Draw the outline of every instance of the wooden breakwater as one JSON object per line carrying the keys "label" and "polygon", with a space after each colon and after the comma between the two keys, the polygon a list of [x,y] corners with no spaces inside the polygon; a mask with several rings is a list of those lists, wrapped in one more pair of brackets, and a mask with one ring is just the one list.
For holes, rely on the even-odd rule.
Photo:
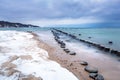
{"label": "wooden breakwater", "polygon": [[[100,74],[98,68],[92,66],[88,64],[89,63],[85,61],[81,61],[81,62],[77,64],[82,64],[80,65],[84,66],[84,70],[89,73],[89,77],[94,80],[104,80],[104,76]],[[60,36],[61,34],[61,32],[59,32],[56,30],[51,30],[52,34],[53,33],[55,41],[56,41],[65,52],[66,53],[72,56],[75,56],[76,54],[76,52],[72,51],[68,49],[67,50],[66,44],[62,41]],[[69,65],[71,66],[74,64],[72,63]],[[76,67],[76,69],[77,69],[77,68]]]}
{"label": "wooden breakwater", "polygon": [[[57,33],[58,31],[60,35],[60,33],[62,33],[72,38],[84,43],[89,44],[87,45],[92,46],[98,48],[100,50],[113,54],[120,57],[120,52],[116,50],[109,48],[106,47],[102,45],[92,42],[86,40],[80,39],[73,35],[63,31],[57,29],[53,29],[53,30],[57,31],[56,33],[54,31],[53,32],[54,35],[56,40],[58,40],[59,36],[58,37],[58,33]],[[61,42],[58,41],[60,44]],[[62,43],[64,43],[63,41]]]}

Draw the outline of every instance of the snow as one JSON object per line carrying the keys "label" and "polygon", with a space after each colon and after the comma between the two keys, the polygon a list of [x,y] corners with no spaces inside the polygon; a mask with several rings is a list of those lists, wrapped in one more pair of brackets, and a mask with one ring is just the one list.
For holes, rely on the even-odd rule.
{"label": "snow", "polygon": [[[25,75],[29,75],[31,74],[35,76],[36,77],[40,77],[44,80],[78,80],[73,74],[66,69],[62,67],[56,62],[48,59],[49,57],[48,52],[43,49],[39,47],[38,46],[38,41],[34,39],[32,34],[26,32],[10,31],[0,31],[0,71],[1,73],[2,72],[5,74],[3,75],[0,73],[0,78],[2,80],[18,80],[21,73]],[[9,76],[8,77],[6,72],[9,70],[5,68],[2,68],[3,63],[6,63],[4,62],[9,62],[16,65],[16,67],[11,67],[19,72],[16,72]],[[32,57],[30,58],[23,59],[19,56],[28,56],[28,55]],[[15,56],[19,57],[18,58],[11,60],[10,59]]]}

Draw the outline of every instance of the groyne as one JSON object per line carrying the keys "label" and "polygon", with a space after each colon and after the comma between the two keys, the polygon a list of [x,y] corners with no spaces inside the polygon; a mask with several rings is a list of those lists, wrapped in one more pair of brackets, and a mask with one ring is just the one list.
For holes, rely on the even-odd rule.
{"label": "groyne", "polygon": [[[84,43],[90,46],[92,46],[98,49],[103,51],[117,56],[120,57],[120,52],[116,50],[109,48],[97,43],[91,42],[86,40],[80,39],[73,35],[63,31],[56,29],[52,29],[52,33],[54,34],[55,38],[55,40],[59,43],[60,43],[62,48],[65,48],[65,43],[64,42],[59,40],[59,36],[57,36],[61,33],[62,33],[74,39]],[[53,32],[53,30],[54,30],[54,31]],[[55,31],[56,31],[56,32],[55,33]],[[58,32],[60,33],[57,33]]]}
{"label": "groyne", "polygon": [[[68,49],[66,45],[67,45],[63,40],[62,42],[60,35],[61,37],[61,33],[66,34],[64,35],[71,36],[73,38],[79,40],[74,36],[72,35],[61,31],[56,29],[51,30],[52,34],[53,32],[54,38],[55,40],[66,53],[72,56],[75,56],[77,53],[73,51],[72,51],[69,49]],[[98,71],[98,68],[94,67],[89,64],[87,64],[89,63],[85,61],[81,61],[80,64],[84,66],[84,70],[89,73],[89,77],[95,80],[104,80],[103,74],[102,76]],[[72,65],[71,63],[70,67]]]}

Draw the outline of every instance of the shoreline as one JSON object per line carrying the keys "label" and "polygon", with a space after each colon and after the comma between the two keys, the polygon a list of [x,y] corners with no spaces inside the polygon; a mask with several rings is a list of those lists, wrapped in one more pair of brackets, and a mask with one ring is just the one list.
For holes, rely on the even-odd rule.
{"label": "shoreline", "polygon": [[[85,67],[87,66],[81,65],[81,62],[85,61],[86,62],[91,66],[97,68],[98,68],[98,74],[102,74],[105,80],[119,80],[119,76],[120,72],[119,73],[120,67],[119,62],[114,58],[113,57],[103,53],[91,47],[89,47],[83,44],[78,41],[71,38],[67,36],[59,34],[59,40],[62,41],[62,45],[63,43],[65,44],[65,48],[62,48],[61,45],[56,42],[53,35],[50,31],[45,31],[35,32],[27,31],[27,33],[21,35],[19,32],[13,33],[9,31],[12,35],[13,36],[9,35],[7,36],[11,38],[7,38],[9,43],[12,46],[6,45],[6,50],[7,52],[7,49],[11,48],[13,49],[13,53],[8,55],[11,56],[17,55],[17,59],[16,59],[11,62],[15,62],[16,68],[15,70],[17,69],[17,67],[19,72],[16,73],[20,74],[21,69],[19,68],[18,67],[22,67],[27,68],[23,65],[25,64],[21,64],[22,59],[32,59],[33,61],[38,59],[40,58],[45,60],[49,62],[52,61],[57,63],[63,68],[67,70],[75,76],[80,80],[94,80],[88,76],[90,76],[90,73],[85,70]],[[76,54],[72,55],[66,52],[64,49],[69,49],[70,51],[74,51],[75,53]],[[45,53],[44,51],[39,53],[39,49],[38,51],[37,48],[45,50]],[[9,40],[14,41],[18,44],[14,44],[12,47],[13,42],[9,42]],[[54,70],[54,65],[53,67],[47,68],[52,69],[53,72]],[[41,74],[41,70],[38,71],[37,74]],[[24,49],[26,51],[28,51],[29,52],[24,54]],[[21,54],[16,54],[16,51],[20,53],[23,53]],[[4,36],[3,38],[1,36],[1,40],[2,38],[4,43]],[[29,54],[29,56],[22,56],[24,55],[22,54],[27,55]],[[5,54],[7,54],[9,53],[9,49],[7,53],[5,52]],[[17,62],[17,60],[19,61],[20,58],[20,62],[21,63]],[[18,43],[17,40],[21,42],[21,43]],[[42,63],[41,62],[41,59],[40,61],[38,60],[38,62]],[[45,55],[46,57],[48,58],[44,59]],[[27,62],[29,64],[33,64],[28,62]],[[18,66],[18,63],[22,65],[20,65]],[[34,64],[30,66],[34,66],[35,68]],[[49,79],[47,78],[45,78],[45,80]],[[40,65],[35,65],[38,66],[40,67]],[[60,76],[65,74],[60,73],[62,74]],[[27,43],[25,44],[21,44],[23,43]],[[60,69],[56,69],[56,71],[58,70]],[[17,34],[18,36],[18,37],[16,36]],[[1,46],[3,46],[2,43]],[[20,52],[19,50],[20,47]],[[39,54],[39,57],[37,57],[38,56]],[[48,65],[49,65],[49,64],[45,64]],[[51,65],[52,67],[52,64],[50,64]],[[31,74],[34,75],[36,74]],[[50,77],[49,74],[48,76]],[[68,78],[70,79],[69,76]],[[14,47],[15,45],[16,47]],[[15,54],[14,52],[15,50]],[[21,52],[22,50],[23,52]],[[47,51],[47,55],[46,53]],[[48,55],[49,57],[47,57]],[[29,67],[28,69],[30,69]],[[24,70],[23,72],[25,72]],[[114,73],[114,77],[113,75]],[[72,80],[74,80],[73,78]],[[30,35],[27,35],[28,34]],[[24,41],[25,40],[27,41]],[[17,51],[16,49],[17,48]],[[4,52],[4,49],[3,50]],[[36,54],[33,54],[34,53]]]}
{"label": "shoreline", "polygon": [[[80,62],[83,60],[76,60],[74,56],[68,55],[64,52],[62,48],[60,48],[60,47],[55,41],[55,40],[53,41],[57,44],[55,45],[48,44],[50,43],[48,41],[48,43],[42,40],[43,39],[37,39],[40,41],[39,46],[47,51],[49,55],[49,59],[53,60],[57,62],[63,67],[67,69],[71,72],[80,80],[94,80],[90,78],[89,77],[89,73],[84,71],[84,66],[82,65],[80,65]],[[37,35],[36,35],[37,37],[39,36]]]}
{"label": "shoreline", "polygon": [[[40,43],[40,42],[36,36],[36,34],[32,34],[27,32],[11,31],[1,31],[0,34],[1,38],[0,43],[0,79],[3,80],[49,80],[47,79],[52,80],[56,79],[59,80],[67,80],[65,79],[72,80],[78,80],[76,76],[71,72],[70,72],[65,68],[61,67],[60,64],[53,60],[49,58],[48,52],[43,48],[39,47],[41,46],[45,46],[46,44]],[[47,48],[48,50],[48,47]],[[63,73],[65,74],[62,74]]]}
{"label": "shoreline", "polygon": [[[112,80],[112,77],[113,79],[119,80],[119,77],[118,74],[115,72],[116,73],[116,77],[115,76],[113,77],[112,74],[109,74],[109,72],[111,73],[111,71],[105,72],[113,67],[115,67],[115,64],[118,64],[118,67],[120,66],[118,63],[120,62],[116,62],[114,63],[114,61],[116,61],[116,59],[113,58],[113,61],[112,62],[113,62],[113,64],[110,63],[110,64],[109,64],[109,62],[111,62],[111,60],[109,61],[109,59],[111,59],[111,58],[109,58],[109,55],[107,56],[103,54],[98,54],[102,56],[105,56],[105,57],[103,57],[103,61],[104,59],[107,59],[107,61],[106,62],[102,62],[102,60],[101,60],[102,58],[100,60],[97,60],[97,58],[92,58],[92,55],[90,56],[87,55],[89,50],[87,51],[87,54],[86,54],[86,52],[81,51],[79,52],[80,55],[78,55],[78,52],[77,55],[73,56],[67,54],[67,55],[65,51],[58,45],[58,43],[54,40],[54,37],[51,32],[49,31],[49,33],[46,34],[44,34],[44,32],[42,33],[42,36],[40,32],[40,35],[39,35],[40,39],[42,41],[42,43],[48,44],[46,46],[49,46],[49,47],[45,47],[45,46],[43,48],[45,47],[46,50],[49,52],[50,52],[49,55],[50,55],[50,59],[57,61],[60,64],[64,67],[67,68],[69,71],[72,72],[74,75],[77,76],[77,78],[79,78],[80,80],[93,80],[93,79],[89,78],[89,73],[84,70],[85,66],[82,65],[80,65],[80,63],[81,61],[86,61],[91,64],[90,65],[97,67],[99,66],[99,71],[101,75],[102,72],[103,76],[105,76],[105,80]],[[48,36],[47,37],[45,37],[47,34],[51,35],[49,37],[51,37],[51,38],[48,38]],[[110,64],[113,65],[108,69],[109,66]],[[116,68],[115,71],[117,71],[118,72],[118,70]],[[81,52],[83,53],[85,53],[85,54],[81,54]],[[73,51],[75,51],[75,49],[73,49]],[[92,52],[89,52],[89,53],[92,53]],[[109,65],[107,65],[108,63]],[[112,71],[114,71],[114,69]],[[116,77],[118,77],[117,79]],[[52,50],[52,53],[51,50]],[[88,58],[91,57],[91,58]],[[105,58],[108,57],[108,58]],[[48,40],[48,39],[50,39]],[[83,55],[81,56],[81,55]],[[101,68],[103,68],[101,69]],[[38,33],[39,34],[39,33]],[[47,39],[47,40],[46,39]],[[90,47],[89,47],[90,48]],[[72,50],[72,49],[71,49]],[[86,54],[86,55],[85,55]],[[82,57],[83,56],[83,57]],[[88,56],[88,57],[87,56]],[[95,65],[96,64],[96,65]],[[103,66],[102,66],[103,65]],[[106,70],[107,69],[107,70]],[[120,70],[120,69],[119,69]],[[107,73],[107,74],[106,73]]]}

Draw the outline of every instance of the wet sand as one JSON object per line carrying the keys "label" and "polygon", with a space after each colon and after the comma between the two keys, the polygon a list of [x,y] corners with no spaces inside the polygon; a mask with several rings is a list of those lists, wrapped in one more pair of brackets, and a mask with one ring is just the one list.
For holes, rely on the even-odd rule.
{"label": "wet sand", "polygon": [[[43,32],[37,33],[39,37],[40,42],[39,45],[42,48],[48,51],[49,53],[50,59],[54,60],[61,64],[61,66],[65,67],[66,68],[71,72],[74,73],[74,74],[78,79],[83,80],[94,80],[90,78],[89,77],[89,73],[85,71],[84,70],[84,66],[80,65],[81,60],[82,61],[86,61],[91,65],[98,68],[100,74],[102,74],[104,76],[105,80],[118,80],[120,79],[119,76],[120,72],[117,70],[120,70],[120,63],[113,57],[112,59],[112,56],[103,54],[103,53],[95,49],[88,49],[90,48],[83,45],[75,45],[78,43],[72,44],[70,42],[70,44],[66,42],[67,43],[67,47],[71,50],[76,51],[77,55],[73,56],[65,53],[61,47],[60,49],[60,47],[54,39],[52,33],[48,31],[49,32]],[[45,35],[49,34],[49,37]],[[96,53],[97,54],[92,54],[92,53]],[[114,73],[114,77],[113,75]],[[85,49],[87,50],[84,50]]]}
{"label": "wet sand", "polygon": [[40,34],[39,36],[40,36],[39,42],[40,40],[39,46],[47,51],[48,51],[49,55],[51,60],[55,60],[56,61],[60,64],[61,64],[61,66],[67,69],[71,72],[80,80],[94,80],[90,78],[89,77],[89,73],[84,71],[84,66],[80,65],[80,61],[82,61],[80,59],[76,59],[76,56],[72,56],[65,53],[55,41],[53,37],[53,36],[48,37],[50,38],[43,36],[45,35]]}

